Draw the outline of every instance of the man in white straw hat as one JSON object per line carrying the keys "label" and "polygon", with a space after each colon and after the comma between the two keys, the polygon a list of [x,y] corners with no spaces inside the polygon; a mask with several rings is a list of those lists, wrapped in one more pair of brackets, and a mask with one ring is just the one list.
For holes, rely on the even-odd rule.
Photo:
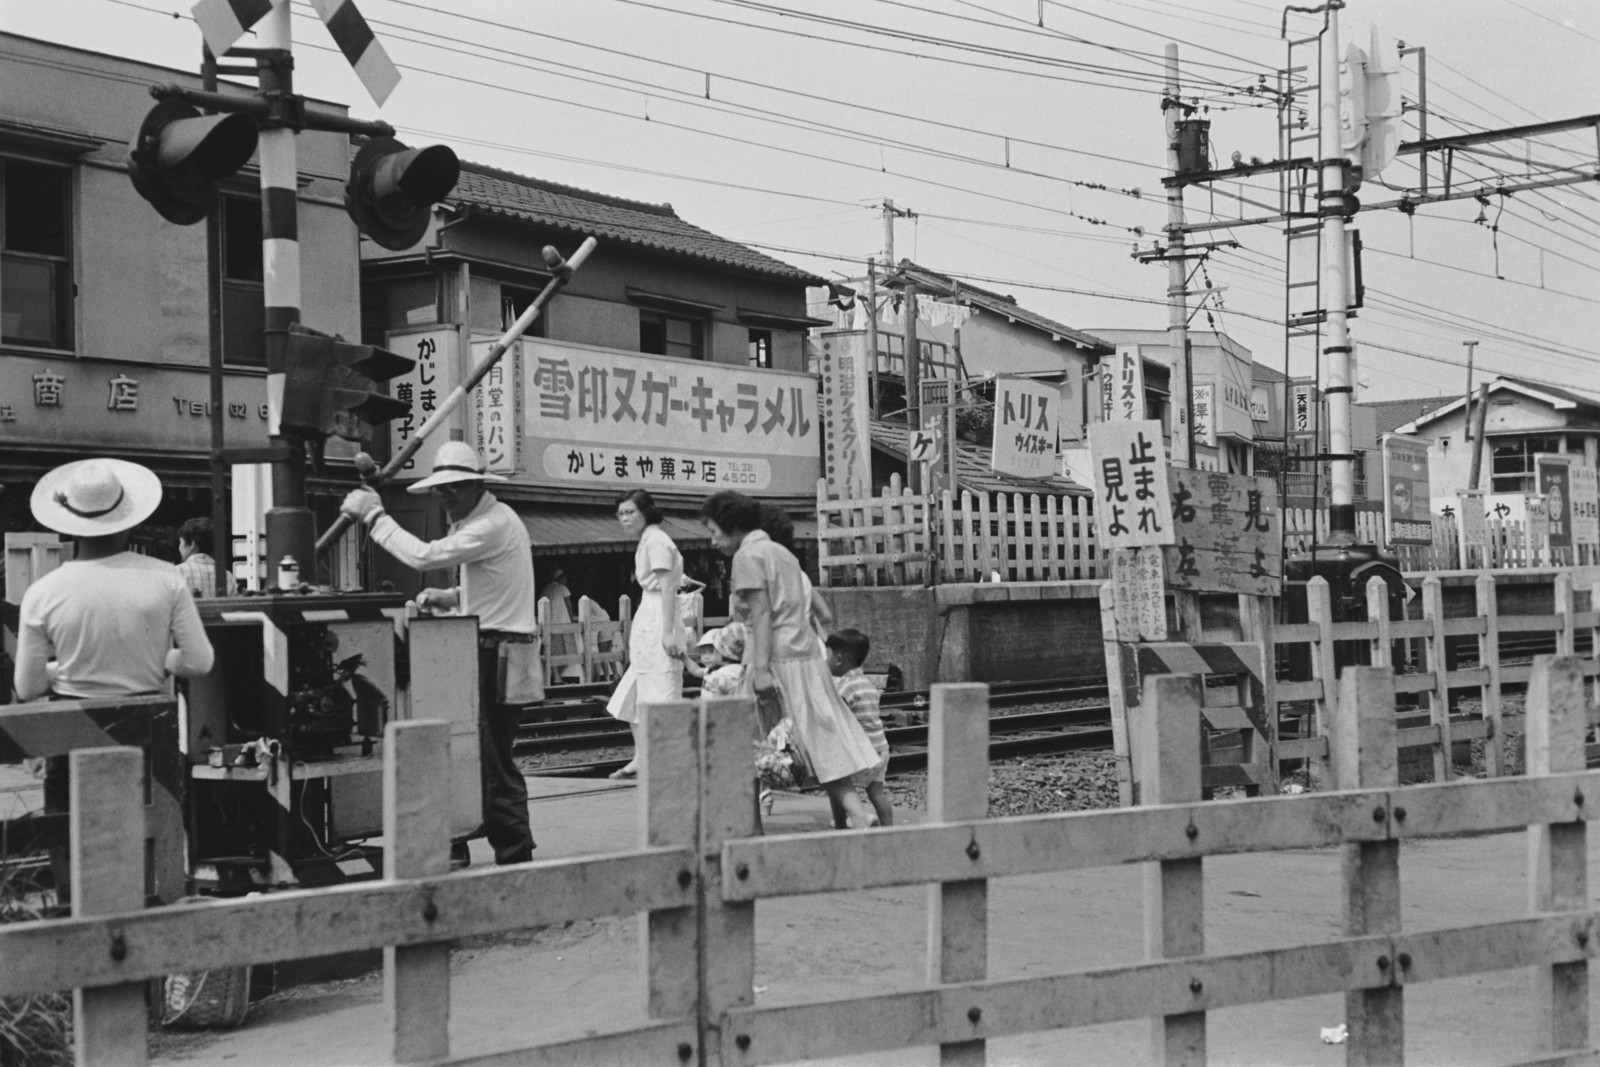
{"label": "man in white straw hat", "polygon": [[[31,584],[20,605],[14,684],[19,699],[94,699],[167,693],[167,676],[196,677],[209,673],[215,657],[189,589],[174,564],[127,551],[129,532],[155,510],[163,496],[159,477],[142,465],[114,459],[87,459],[60,466],[40,479],[31,496],[32,515],[44,526],[77,539],[77,557]],[[46,761],[45,810],[52,813],[67,811],[69,786],[67,757],[51,757]],[[67,881],[58,870],[58,893],[64,903]]]}
{"label": "man in white straw hat", "polygon": [[[520,716],[517,704],[542,699],[542,674],[538,665],[536,601],[530,542],[524,525],[513,510],[486,490],[485,482],[505,480],[487,472],[475,449],[463,442],[451,440],[438,447],[431,474],[407,488],[413,494],[432,492],[441,498],[451,523],[444,538],[424,543],[385,513],[379,494],[365,486],[349,492],[340,510],[368,527],[372,541],[402,563],[417,570],[459,566],[459,586],[451,589],[426,588],[416,597],[420,608],[478,615],[479,622],[479,688],[480,748],[483,772],[484,830],[499,865],[529,861],[535,845],[529,825],[526,783],[514,761],[512,747]],[[517,692],[519,678],[528,684]]]}

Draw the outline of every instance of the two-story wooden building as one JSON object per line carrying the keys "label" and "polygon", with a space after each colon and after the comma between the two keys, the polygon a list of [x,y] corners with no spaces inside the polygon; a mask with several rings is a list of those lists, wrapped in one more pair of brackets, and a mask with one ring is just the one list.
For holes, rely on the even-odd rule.
{"label": "two-story wooden building", "polygon": [[[593,254],[459,413],[448,431],[480,447],[492,470],[508,479],[493,489],[524,516],[542,571],[559,560],[574,591],[608,603],[626,589],[634,552],[614,518],[615,499],[625,490],[647,488],[668,511],[664,527],[685,551],[690,572],[712,583],[714,603],[723,569],[698,520],[699,503],[715,491],[732,488],[793,509],[809,531],[820,462],[817,380],[804,366],[805,330],[819,321],[806,315],[806,288],[821,279],[682,220],[670,206],[623,199],[465,162],[457,185],[416,247],[396,253],[362,243],[362,318],[365,338],[418,360],[413,373],[391,384],[393,393],[413,404],[413,417],[391,426],[396,442],[412,432],[528,305],[551,275],[540,252],[548,244],[569,257],[587,236],[599,241]],[[438,536],[444,518],[428,500],[394,491],[390,510],[422,536]],[[432,448],[424,446],[404,484],[428,470]],[[404,589],[417,578],[391,568],[386,575]]]}
{"label": "two-story wooden building", "polygon": [[[27,499],[39,474],[63,462],[99,454],[143,462],[160,474],[166,488],[165,502],[139,534],[148,549],[174,551],[166,534],[187,517],[209,514],[210,401],[208,367],[213,343],[224,361],[224,441],[229,448],[267,444],[263,320],[263,266],[259,173],[254,161],[225,181],[217,225],[178,226],[166,221],[136,193],[126,171],[127,146],[154,102],[146,90],[155,83],[201,88],[197,75],[0,32],[0,487],[0,527],[8,531],[32,529]],[[345,135],[307,132],[297,138],[300,269],[305,283],[301,319],[313,328],[354,338],[360,330],[358,232],[343,208],[342,189],[348,168],[349,142]],[[311,479],[311,491],[326,512],[345,478]],[[325,112],[343,113],[341,105],[315,102]]]}

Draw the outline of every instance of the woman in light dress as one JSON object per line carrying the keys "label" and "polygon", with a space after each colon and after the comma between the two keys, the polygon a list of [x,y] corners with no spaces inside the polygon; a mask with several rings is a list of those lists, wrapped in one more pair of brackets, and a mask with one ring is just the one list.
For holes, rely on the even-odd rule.
{"label": "woman in light dress", "polygon": [[635,744],[634,759],[610,776],[614,778],[635,778],[644,734],[642,705],[675,700],[681,698],[685,636],[675,597],[682,579],[682,556],[670,537],[661,528],[662,514],[647,491],[636,490],[619,499],[616,515],[626,534],[639,540],[635,558],[635,577],[641,588],[641,599],[629,635],[629,665],[606,707],[611,715],[631,725]]}
{"label": "woman in light dress", "polygon": [[735,492],[720,492],[705,501],[701,514],[715,548],[732,557],[732,592],[747,613],[747,640],[744,654],[746,691],[759,697],[774,693],[782,700],[783,711],[792,722],[792,736],[804,752],[825,792],[846,810],[852,828],[879,825],[876,815],[862,803],[851,783],[851,775],[876,764],[878,756],[851,712],[838,696],[825,659],[824,648],[811,623],[811,591],[794,553],[768,532],[792,529],[775,510]]}

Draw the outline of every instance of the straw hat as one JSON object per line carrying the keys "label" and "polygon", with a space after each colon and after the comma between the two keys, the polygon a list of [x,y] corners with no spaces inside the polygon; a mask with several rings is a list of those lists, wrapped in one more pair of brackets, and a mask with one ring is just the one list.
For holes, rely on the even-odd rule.
{"label": "straw hat", "polygon": [[31,511],[36,520],[49,529],[71,536],[104,536],[130,529],[149,517],[160,503],[163,491],[159,477],[146,467],[129,461],[107,458],[93,458],[72,462],[56,468],[40,478],[31,496]]}
{"label": "straw hat", "polygon": [[463,441],[447,441],[440,446],[435,456],[431,473],[406,489],[409,494],[421,494],[437,486],[449,483],[472,480],[506,481],[502,476],[488,473],[476,450]]}

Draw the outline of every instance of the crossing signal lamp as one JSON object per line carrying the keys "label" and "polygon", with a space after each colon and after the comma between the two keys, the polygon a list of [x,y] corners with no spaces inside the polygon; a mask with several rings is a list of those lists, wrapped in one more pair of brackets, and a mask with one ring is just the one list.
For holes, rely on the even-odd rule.
{"label": "crossing signal lamp", "polygon": [[345,193],[346,210],[361,232],[385,249],[400,251],[415,245],[427,230],[432,205],[444,199],[453,189],[459,175],[459,161],[452,150],[439,144],[415,150],[390,137],[377,137],[366,141],[353,160]]}
{"label": "crossing signal lamp", "polygon": [[379,385],[410,370],[415,361],[374,346],[352,343],[296,325],[290,329],[285,350],[285,379],[280,432],[287,436],[318,442],[335,435],[353,441],[370,441],[373,427],[408,414],[411,405],[386,395]]}
{"label": "crossing signal lamp", "polygon": [[180,225],[191,225],[204,219],[217,201],[220,180],[240,169],[257,149],[257,124],[251,116],[237,113],[207,116],[181,100],[166,100],[157,104],[146,116],[129,151],[128,170],[136,190],[167,220]]}

